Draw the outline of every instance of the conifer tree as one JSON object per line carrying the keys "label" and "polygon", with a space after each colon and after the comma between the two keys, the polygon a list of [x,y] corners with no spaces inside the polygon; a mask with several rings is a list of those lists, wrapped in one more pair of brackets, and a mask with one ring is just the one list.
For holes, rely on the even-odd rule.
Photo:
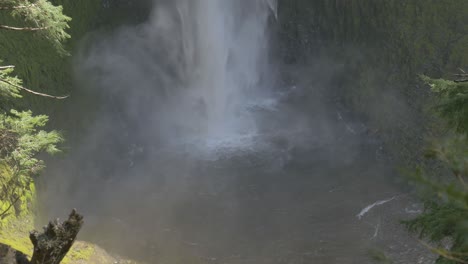
{"label": "conifer tree", "polygon": [[[63,14],[63,10],[62,6],[54,6],[50,1],[44,0],[4,0],[0,2],[0,17],[10,17],[16,23],[11,25],[0,24],[0,30],[21,31],[30,33],[46,39],[53,45],[60,54],[67,55],[62,43],[71,36],[65,30],[69,27],[68,22],[72,19]],[[2,65],[0,60],[0,96],[17,97],[21,97],[19,92],[24,91],[38,95],[60,99],[65,98],[62,96],[53,96],[38,92],[27,88],[22,85],[22,80],[12,74],[15,65]]]}
{"label": "conifer tree", "polygon": [[[466,72],[461,72],[456,80],[432,79],[423,75],[422,79],[430,85],[437,98],[436,112],[446,123],[447,131],[444,136],[436,140],[428,150],[427,157],[439,163],[447,173],[438,179],[431,177],[422,169],[418,169],[414,176],[415,183],[423,189],[425,204],[424,212],[413,220],[405,222],[409,230],[418,233],[421,238],[426,239],[440,246],[435,247],[427,245],[432,251],[440,256],[437,261],[438,264],[468,263],[468,185],[467,181],[468,173],[468,83]],[[442,245],[443,241],[448,239],[449,247]]]}
{"label": "conifer tree", "polygon": [[[63,99],[67,96],[55,96],[39,92],[25,87],[22,80],[14,74],[15,65],[5,65],[0,61],[0,196],[0,221],[14,211],[17,215],[19,211],[11,209],[22,208],[22,203],[25,203],[23,197],[30,191],[34,176],[38,174],[44,166],[44,162],[37,158],[38,153],[45,152],[52,154],[58,152],[57,144],[61,142],[62,138],[59,133],[55,131],[47,132],[41,129],[48,122],[48,117],[44,115],[34,116],[31,111],[18,111],[9,108],[7,102],[22,97],[23,92],[31,93],[35,95],[59,99]],[[1,0],[0,5],[0,30],[16,31],[20,34],[28,33],[38,38],[45,38],[61,55],[67,55],[62,43],[71,36],[65,30],[69,27],[68,23],[71,19],[63,14],[62,6],[56,6],[46,0]],[[12,21],[11,24],[3,24],[5,21]],[[6,55],[0,53],[0,58]]]}

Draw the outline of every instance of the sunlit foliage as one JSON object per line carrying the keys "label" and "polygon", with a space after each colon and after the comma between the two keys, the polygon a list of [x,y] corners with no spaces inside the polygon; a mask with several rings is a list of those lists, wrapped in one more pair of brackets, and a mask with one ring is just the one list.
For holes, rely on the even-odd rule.
{"label": "sunlit foliage", "polygon": [[[9,101],[22,97],[22,93],[27,92],[39,96],[51,97],[46,94],[40,93],[24,87],[22,80],[14,74],[15,65],[0,65],[0,101],[1,105],[0,122],[0,220],[14,213],[19,214],[25,203],[32,199],[27,198],[33,191],[33,179],[45,166],[43,161],[37,155],[44,152],[51,154],[59,152],[57,145],[63,139],[57,131],[48,132],[40,129],[47,124],[48,117],[44,115],[34,116],[31,111],[18,111],[11,109]],[[62,43],[71,36],[65,31],[68,27],[69,18],[62,13],[62,7],[53,5],[50,1],[42,0],[5,0],[0,3],[0,31],[10,31],[16,34],[33,34],[39,39],[45,39],[59,54],[66,54]],[[0,39],[0,42],[10,42],[10,39]],[[1,57],[8,54],[0,54]],[[15,43],[19,45],[23,43]]]}

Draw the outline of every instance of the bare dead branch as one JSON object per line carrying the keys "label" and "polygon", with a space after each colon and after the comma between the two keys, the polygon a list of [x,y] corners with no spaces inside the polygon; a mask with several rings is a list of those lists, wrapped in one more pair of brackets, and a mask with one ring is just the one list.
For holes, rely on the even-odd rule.
{"label": "bare dead branch", "polygon": [[458,77],[458,79],[456,79],[453,81],[457,83],[468,82],[468,73],[463,70],[462,68],[458,68],[458,69],[460,72],[461,73],[454,74],[452,75]]}
{"label": "bare dead branch", "polygon": [[[8,213],[13,206],[20,200],[21,196],[14,195],[18,188],[18,187],[14,182],[16,177],[12,176],[8,181],[8,182],[3,184],[2,189],[2,193],[0,197],[0,200],[10,200],[10,205],[4,211],[0,213],[0,219],[2,219],[7,216]],[[8,197],[13,197],[11,196],[15,196],[14,200],[12,201],[11,202],[12,199]]]}
{"label": "bare dead branch", "polygon": [[0,10],[10,10],[21,9],[28,8],[32,6],[34,6],[34,4],[30,4],[32,5],[27,5],[11,6],[0,6]]}
{"label": "bare dead branch", "polygon": [[3,219],[7,214],[12,207],[19,201],[20,197],[19,195],[15,200],[11,203],[10,204],[4,211],[0,213],[0,219]]}
{"label": "bare dead branch", "polygon": [[467,188],[467,185],[462,175],[460,175],[462,174],[456,171],[453,172],[455,176],[462,185],[463,187]]}
{"label": "bare dead branch", "polygon": [[420,240],[418,241],[427,248],[434,253],[447,259],[453,261],[457,263],[464,264],[468,264],[468,261],[461,259],[455,255],[462,255],[460,254],[454,253],[441,249],[436,248],[431,246],[425,242]]}
{"label": "bare dead branch", "polygon": [[3,25],[0,25],[0,29],[10,30],[17,31],[38,31],[47,29],[49,27],[15,27]]}
{"label": "bare dead branch", "polygon": [[47,94],[34,91],[29,89],[22,86],[17,85],[5,80],[1,79],[0,78],[0,82],[2,82],[17,88],[21,90],[23,90],[32,94],[34,94],[40,96],[52,98],[57,99],[65,99],[69,97],[69,95],[63,96],[55,96]]}
{"label": "bare dead branch", "polygon": [[0,70],[4,70],[12,68],[16,68],[15,67],[14,65],[9,65],[5,66],[0,66]]}

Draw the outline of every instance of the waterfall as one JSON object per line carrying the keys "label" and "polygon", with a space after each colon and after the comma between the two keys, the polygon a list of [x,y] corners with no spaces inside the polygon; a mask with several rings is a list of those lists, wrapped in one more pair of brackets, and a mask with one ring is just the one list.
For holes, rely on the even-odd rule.
{"label": "waterfall", "polygon": [[82,51],[77,71],[82,80],[87,80],[95,88],[101,90],[106,99],[102,104],[102,121],[98,121],[99,126],[119,127],[121,140],[126,142],[125,135],[131,135],[130,140],[143,142],[147,145],[170,146],[182,144],[213,145],[250,145],[242,140],[256,134],[258,121],[256,114],[248,108],[269,96],[271,76],[269,57],[269,23],[276,14],[276,0],[154,0],[152,9],[147,21],[139,25],[123,27],[110,35],[104,35],[94,39],[91,45]]}
{"label": "waterfall", "polygon": [[[274,0],[228,1],[198,0],[176,0],[164,5],[155,4],[153,18],[150,24],[155,32],[159,30],[158,39],[160,43],[170,43],[166,48],[171,56],[170,60],[181,81],[181,85],[172,99],[172,107],[178,107],[175,111],[180,113],[179,119],[200,137],[221,137],[234,133],[241,134],[255,132],[255,121],[245,110],[247,104],[265,93],[267,89],[262,81],[268,71],[268,35],[267,26],[269,17],[274,16],[276,4]],[[157,41],[154,45],[159,45]]]}

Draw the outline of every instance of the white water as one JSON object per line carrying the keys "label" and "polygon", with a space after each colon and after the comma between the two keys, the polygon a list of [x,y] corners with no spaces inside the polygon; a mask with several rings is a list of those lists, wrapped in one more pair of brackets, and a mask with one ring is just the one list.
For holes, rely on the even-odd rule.
{"label": "white water", "polygon": [[[170,151],[178,152],[182,150],[197,155],[201,152],[213,157],[222,151],[222,155],[255,150],[265,137],[258,124],[263,121],[258,112],[275,112],[277,99],[271,89],[274,79],[269,50],[269,25],[276,16],[276,0],[154,0],[152,10],[147,22],[134,26],[123,27],[109,36],[103,35],[96,39],[88,49],[83,49],[78,71],[84,80],[89,80],[97,89],[101,89],[107,100],[101,120],[96,122],[96,130],[106,134],[109,127],[118,127],[123,141],[141,141],[133,143],[155,146]],[[132,135],[130,139],[124,139],[128,135]]]}
{"label": "white water", "polygon": [[[210,149],[224,146],[244,148],[250,146],[253,138],[258,138],[258,121],[255,108],[263,108],[268,101],[268,108],[274,108],[270,87],[273,82],[269,58],[269,39],[268,24],[276,15],[276,0],[154,0],[153,9],[148,21],[135,27],[124,27],[110,37],[105,35],[83,54],[79,72],[96,87],[100,88],[115,108],[107,111],[121,120],[123,130],[145,129],[139,132],[145,138],[154,138],[168,146],[172,146],[187,142]],[[104,118],[104,125],[110,118]],[[134,123],[128,127],[129,120]]]}
{"label": "white water", "polygon": [[[233,143],[240,148],[249,146],[251,140],[258,134],[254,114],[248,109],[268,96],[268,71],[268,38],[267,25],[269,17],[275,16],[276,0],[229,1],[197,0],[175,0],[166,8],[156,5],[152,26],[154,30],[166,30],[166,34],[161,34],[164,43],[173,43],[181,48],[178,52],[168,51],[177,57],[172,59],[178,64],[174,66],[182,78],[182,88],[172,98],[170,113],[178,113],[177,117],[171,116],[171,122],[178,120],[184,129],[184,139],[204,144],[209,148],[213,148],[213,144],[232,147]],[[168,9],[177,10],[173,16],[168,16]],[[181,36],[174,36],[178,31]],[[174,42],[175,38],[179,43]]]}

